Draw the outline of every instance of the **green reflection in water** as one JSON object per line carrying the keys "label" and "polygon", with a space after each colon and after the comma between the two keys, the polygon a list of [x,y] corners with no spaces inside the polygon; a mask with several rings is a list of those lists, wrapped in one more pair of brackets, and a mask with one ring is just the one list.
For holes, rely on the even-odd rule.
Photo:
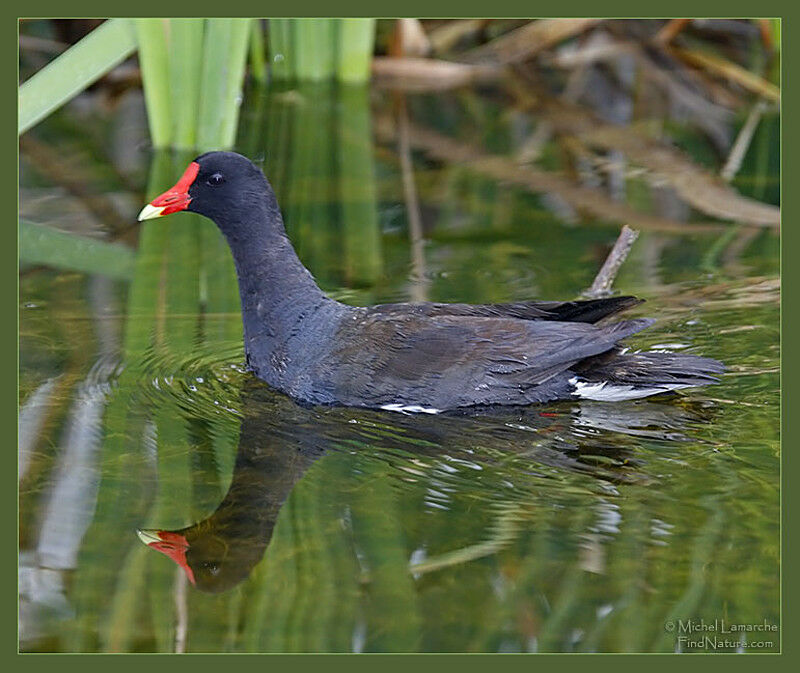
{"label": "green reflection in water", "polygon": [[[338,409],[303,409],[243,375],[238,293],[230,253],[212,222],[184,214],[142,224],[131,281],[112,281],[105,304],[92,300],[95,277],[65,270],[24,274],[21,280],[21,397],[23,406],[39,391],[51,400],[20,488],[21,550],[37,550],[48,500],[59,482],[64,439],[80,383],[94,380],[106,323],[118,329],[115,356],[124,367],[105,377],[102,423],[96,428],[98,489],[63,596],[70,609],[37,619],[43,634],[22,643],[31,651],[672,651],[675,642],[663,623],[682,618],[758,623],[778,621],[778,329],[777,238],[769,231],[756,232],[737,256],[727,231],[690,235],[644,231],[616,282],[619,289],[649,298],[636,312],[660,317],[632,346],[688,349],[724,360],[731,368],[721,385],[675,398],[617,405],[563,404],[474,418],[407,416]],[[242,114],[238,148],[264,160],[300,255],[327,291],[351,304],[405,299],[411,294],[412,250],[395,145],[374,145],[368,91],[315,86],[254,95]],[[540,196],[502,186],[463,167],[416,157],[414,179],[422,204],[426,292],[431,300],[483,302],[572,297],[589,285],[617,232],[615,224],[565,220]],[[420,96],[411,113],[466,142],[481,138],[494,153],[513,149],[512,137],[498,108],[471,96]],[[192,531],[193,551],[206,550],[196,588],[170,560],[143,547],[133,532],[141,527]],[[172,184],[192,156],[156,155],[152,161],[148,198]],[[626,192],[632,201],[652,194],[634,176]],[[746,165],[742,181],[772,165],[764,161]],[[558,149],[546,147],[553,170],[560,170]]]}

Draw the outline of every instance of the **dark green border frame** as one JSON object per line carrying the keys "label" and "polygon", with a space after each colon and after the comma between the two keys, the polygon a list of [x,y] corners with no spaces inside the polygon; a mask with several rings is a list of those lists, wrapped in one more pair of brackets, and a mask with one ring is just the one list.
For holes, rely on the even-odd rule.
{"label": "dark green border frame", "polygon": [[[734,0],[716,5],[676,0],[656,6],[641,2],[614,0],[605,2],[533,3],[529,0],[495,0],[489,5],[471,0],[441,0],[437,2],[410,0],[377,3],[363,0],[308,0],[283,4],[229,0],[225,3],[202,1],[170,5],[146,0],[125,5],[93,1],[64,2],[40,0],[10,8],[0,24],[0,43],[3,51],[2,70],[11,87],[17,87],[17,17],[99,16],[298,16],[383,16],[434,17],[485,16],[724,17],[782,17],[782,185],[791,185],[798,174],[800,158],[797,92],[786,86],[786,72],[800,68],[796,55],[800,47],[795,41],[795,19],[800,26],[800,7],[778,2],[745,2]],[[676,665],[691,669],[724,667],[728,671],[781,667],[799,658],[794,628],[798,585],[791,544],[787,544],[789,515],[797,499],[792,486],[800,481],[792,438],[795,430],[786,400],[795,399],[798,387],[795,347],[781,351],[782,542],[782,605],[782,655],[683,655],[678,662],[673,655],[459,655],[237,655],[222,662],[223,655],[192,655],[180,663],[196,669],[215,669],[222,665],[270,667],[275,670],[318,668],[345,670],[456,668],[460,671],[485,671],[488,667],[530,672],[534,666],[557,667],[561,665],[599,668],[673,669]],[[2,333],[2,414],[10,438],[2,456],[6,476],[1,505],[4,531],[16,531],[17,491],[11,482],[16,471],[16,435],[18,326],[17,237],[16,214],[8,213],[6,224],[0,230],[0,254],[2,314],[5,318]],[[0,653],[8,670],[112,668],[116,671],[167,666],[173,669],[180,664],[174,655],[17,655],[17,547],[9,538],[2,549]],[[791,288],[797,285],[798,266],[792,264],[800,238],[800,224],[791,191],[782,190],[782,207],[781,266],[782,283]],[[2,182],[5,204],[17,204],[17,165],[16,106],[11,107],[11,94],[3,111],[2,155],[8,175]],[[786,334],[795,334],[799,311],[781,297],[781,344]],[[764,657],[755,663],[749,656]]]}

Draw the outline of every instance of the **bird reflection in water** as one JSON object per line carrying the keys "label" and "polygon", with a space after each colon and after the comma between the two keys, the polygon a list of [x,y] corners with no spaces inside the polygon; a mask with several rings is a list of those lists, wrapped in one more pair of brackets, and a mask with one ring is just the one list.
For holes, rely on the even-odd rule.
{"label": "bird reflection in water", "polygon": [[[435,416],[372,411],[334,407],[303,407],[255,380],[248,381],[243,392],[240,437],[231,484],[222,502],[210,517],[180,530],[138,530],[138,536],[146,545],[167,555],[182,568],[190,582],[201,591],[215,593],[228,591],[246,579],[265,554],[283,504],[311,465],[331,450],[353,450],[354,445],[376,444],[389,450],[398,448],[421,456],[460,456],[489,469],[499,453],[537,465],[587,474],[610,484],[645,483],[654,478],[643,471],[636,445],[643,439],[686,441],[685,427],[704,421],[709,410],[663,401],[633,401],[626,403],[587,402],[520,409],[484,409],[479,415],[453,414]],[[474,451],[475,445],[490,450]]]}

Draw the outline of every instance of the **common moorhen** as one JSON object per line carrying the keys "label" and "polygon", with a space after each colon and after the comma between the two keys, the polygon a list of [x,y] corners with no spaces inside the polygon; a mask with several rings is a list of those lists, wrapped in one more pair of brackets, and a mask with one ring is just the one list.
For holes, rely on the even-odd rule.
{"label": "common moorhen", "polygon": [[638,398],[683,388],[714,383],[724,366],[716,360],[690,355],[655,352],[628,353],[618,342],[654,323],[652,319],[635,319],[600,325],[596,322],[641,302],[633,297],[561,302],[526,302],[486,305],[424,303],[352,307],[326,297],[297,256],[287,236],[274,192],[261,170],[240,154],[214,151],[194,159],[176,185],[143,207],[139,221],[185,210],[209,217],[221,229],[233,253],[239,284],[247,364],[255,374],[275,388],[304,403],[355,406],[430,413],[466,407],[527,404],[569,399],[620,400]]}

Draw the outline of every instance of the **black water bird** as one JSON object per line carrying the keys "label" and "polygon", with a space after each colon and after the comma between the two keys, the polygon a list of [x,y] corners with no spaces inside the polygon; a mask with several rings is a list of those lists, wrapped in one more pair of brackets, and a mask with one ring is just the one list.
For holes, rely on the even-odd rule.
{"label": "black water bird", "polygon": [[247,365],[261,379],[300,402],[434,413],[453,409],[501,405],[523,405],[566,399],[626,400],[717,382],[715,375],[724,370],[717,360],[690,355],[654,352],[628,353],[618,342],[654,323],[651,319],[631,319],[607,324],[599,321],[641,303],[634,296],[559,302],[526,302],[486,305],[427,303],[351,307],[327,297],[298,258],[286,234],[275,194],[261,170],[245,157],[231,152],[209,152],[194,159],[176,185],[144,207],[138,218],[144,220],[184,210],[201,214],[216,222],[231,248],[238,276]]}

